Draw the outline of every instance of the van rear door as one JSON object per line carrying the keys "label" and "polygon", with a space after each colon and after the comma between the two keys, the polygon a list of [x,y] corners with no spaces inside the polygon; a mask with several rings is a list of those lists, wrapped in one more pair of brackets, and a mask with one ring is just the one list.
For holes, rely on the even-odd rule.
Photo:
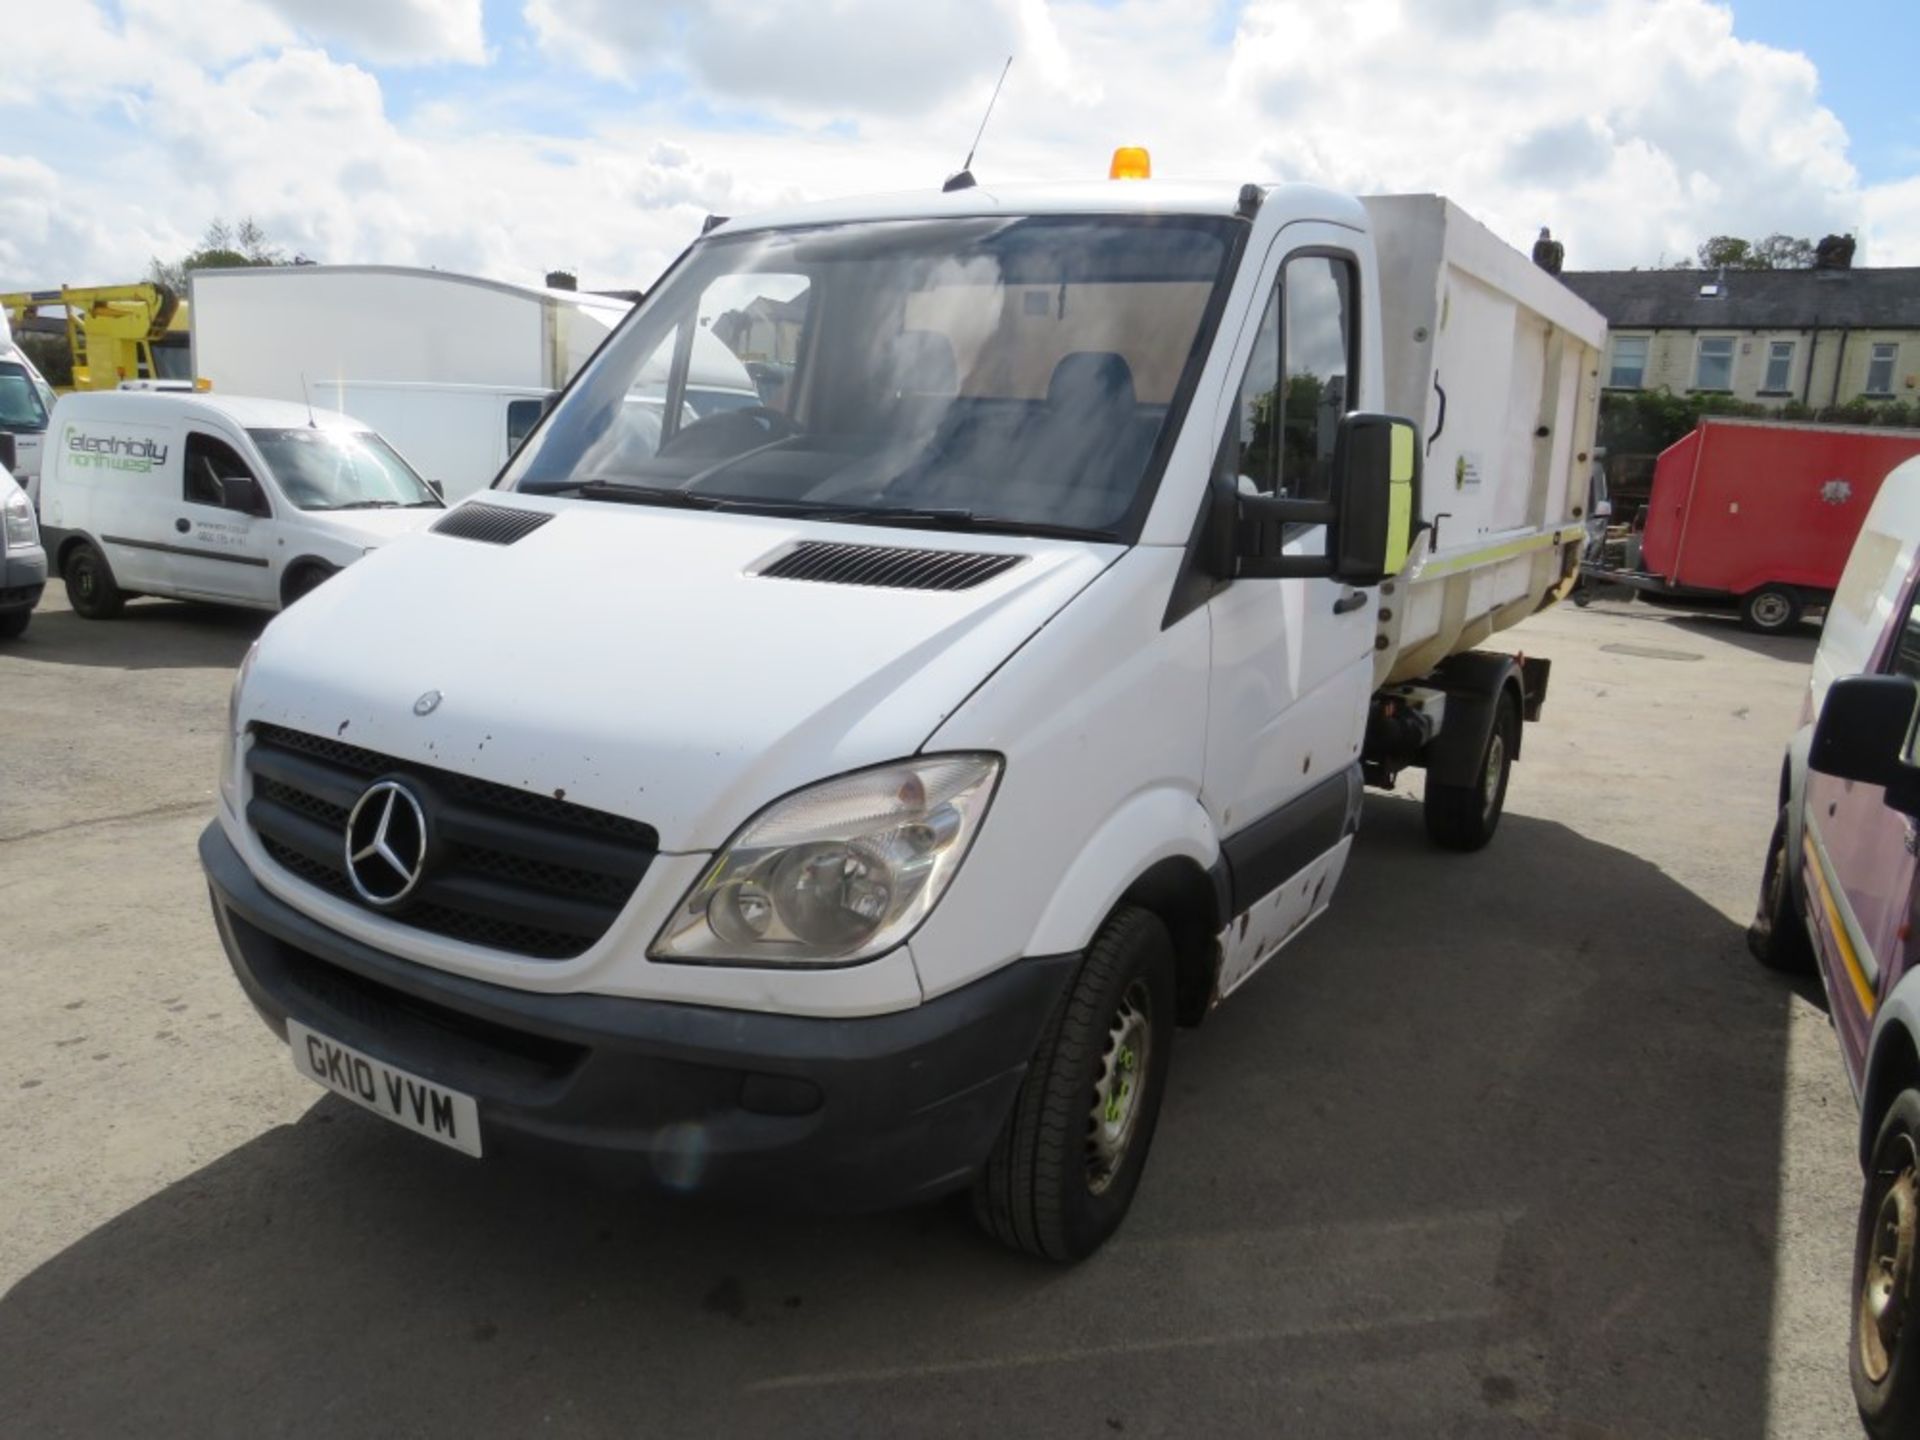
{"label": "van rear door", "polygon": [[124,420],[114,416],[90,416],[62,423],[57,459],[66,491],[58,524],[86,531],[101,545],[117,585],[127,591],[165,593],[170,584],[168,547],[171,541],[169,523],[177,490],[180,459],[179,433],[173,426]]}

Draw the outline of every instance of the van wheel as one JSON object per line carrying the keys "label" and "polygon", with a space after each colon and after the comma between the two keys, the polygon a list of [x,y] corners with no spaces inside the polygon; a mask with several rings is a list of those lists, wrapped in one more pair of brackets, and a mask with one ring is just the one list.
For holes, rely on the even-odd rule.
{"label": "van wheel", "polygon": [[0,639],[16,639],[26,631],[30,622],[32,612],[28,609],[18,609],[0,613]]}
{"label": "van wheel", "polygon": [[1116,912],[1096,937],[1047,1023],[1008,1120],[973,1190],[974,1214],[983,1228],[1006,1245],[1049,1260],[1072,1262],[1088,1257],[1117,1230],[1131,1205],[1145,1165],[1169,1075],[1175,1012],[1174,955],[1169,934],[1157,915],[1127,906]]}
{"label": "van wheel", "polygon": [[1477,782],[1462,787],[1435,782],[1430,771],[1424,789],[1424,817],[1430,838],[1441,847],[1464,852],[1475,851],[1490,843],[1503,811],[1519,724],[1517,713],[1509,698],[1502,696],[1480,763]]}
{"label": "van wheel", "polygon": [[1854,1274],[1854,1321],[1849,1349],[1849,1372],[1864,1428],[1876,1440],[1908,1440],[1920,1432],[1920,1286],[1916,1285],[1920,1246],[1920,1092],[1909,1088],[1897,1096],[1880,1128],[1866,1174],[1857,1228]]}
{"label": "van wheel", "polygon": [[91,542],[81,541],[66,558],[62,573],[70,605],[77,614],[88,619],[110,619],[120,614],[124,607],[126,597],[116,583],[105,556]]}
{"label": "van wheel", "polygon": [[282,609],[286,608],[313,591],[337,572],[335,568],[318,562],[309,562],[300,565],[290,572],[283,584]]}
{"label": "van wheel", "polygon": [[1783,806],[1769,843],[1758,910],[1747,932],[1748,947],[1752,955],[1768,968],[1788,974],[1810,974],[1816,970],[1816,959],[1805,924],[1793,903],[1791,883],[1792,865],[1786,851],[1788,815]]}
{"label": "van wheel", "polygon": [[1759,633],[1778,633],[1799,624],[1803,611],[1803,601],[1798,592],[1790,587],[1779,585],[1770,585],[1742,596],[1740,603],[1740,619],[1744,628]]}

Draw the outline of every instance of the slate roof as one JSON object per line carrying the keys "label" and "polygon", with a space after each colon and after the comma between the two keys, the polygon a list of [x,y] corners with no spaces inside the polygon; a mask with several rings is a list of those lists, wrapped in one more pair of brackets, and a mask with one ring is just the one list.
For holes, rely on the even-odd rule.
{"label": "slate roof", "polygon": [[[1808,329],[1813,327],[1920,328],[1920,267],[1827,270],[1726,271],[1674,270],[1567,272],[1561,278],[1578,295],[1602,313],[1611,329],[1670,328],[1703,329]],[[1715,298],[1700,295],[1702,285],[1721,282],[1723,293]]]}

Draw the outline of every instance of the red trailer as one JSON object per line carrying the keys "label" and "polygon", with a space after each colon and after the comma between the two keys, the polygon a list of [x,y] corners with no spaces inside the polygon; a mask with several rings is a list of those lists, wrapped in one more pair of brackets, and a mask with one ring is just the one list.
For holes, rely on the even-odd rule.
{"label": "red trailer", "polygon": [[1695,430],[1659,455],[1636,574],[1606,573],[1595,578],[1631,584],[1653,599],[1737,603],[1742,621],[1750,629],[1769,633],[1795,625],[1806,608],[1825,609],[1872,502],[1889,471],[1920,452],[1920,431],[1706,417]]}

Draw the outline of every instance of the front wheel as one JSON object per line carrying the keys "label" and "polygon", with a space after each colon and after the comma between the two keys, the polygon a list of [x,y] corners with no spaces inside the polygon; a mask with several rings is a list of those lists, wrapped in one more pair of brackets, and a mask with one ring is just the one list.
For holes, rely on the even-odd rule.
{"label": "front wheel", "polygon": [[1758,909],[1747,933],[1749,952],[1766,967],[1788,974],[1812,974],[1816,968],[1816,959],[1807,929],[1794,904],[1791,890],[1792,861],[1787,853],[1788,817],[1786,807],[1782,807],[1770,841]]}
{"label": "front wheel", "polygon": [[1920,1316],[1916,1316],[1916,1252],[1920,1250],[1920,1091],[1906,1089],[1896,1098],[1880,1128],[1866,1174],[1856,1236],[1854,1321],[1849,1349],[1850,1376],[1864,1428],[1874,1440],[1909,1440],[1920,1433]]}
{"label": "front wheel", "polygon": [[1503,811],[1520,721],[1515,707],[1503,696],[1498,702],[1495,719],[1481,757],[1476,783],[1460,786],[1438,783],[1429,771],[1424,793],[1424,817],[1430,838],[1444,848],[1470,853],[1484,847],[1493,837]]}
{"label": "front wheel", "polygon": [[1776,633],[1789,629],[1800,621],[1803,611],[1803,601],[1798,592],[1787,586],[1769,585],[1742,596],[1740,603],[1740,620],[1745,628],[1758,633]]}
{"label": "front wheel", "polygon": [[62,572],[70,605],[75,612],[85,619],[108,619],[119,615],[124,608],[126,596],[117,585],[105,556],[90,542],[84,541],[76,546],[65,562]]}
{"label": "front wheel", "polygon": [[1074,1262],[1092,1255],[1121,1225],[1138,1187],[1167,1084],[1176,1007],[1173,946],[1164,924],[1149,911],[1128,906],[1116,912],[1100,931],[1050,1016],[1005,1127],[974,1187],[975,1217],[991,1235],[1013,1248],[1055,1261]]}

